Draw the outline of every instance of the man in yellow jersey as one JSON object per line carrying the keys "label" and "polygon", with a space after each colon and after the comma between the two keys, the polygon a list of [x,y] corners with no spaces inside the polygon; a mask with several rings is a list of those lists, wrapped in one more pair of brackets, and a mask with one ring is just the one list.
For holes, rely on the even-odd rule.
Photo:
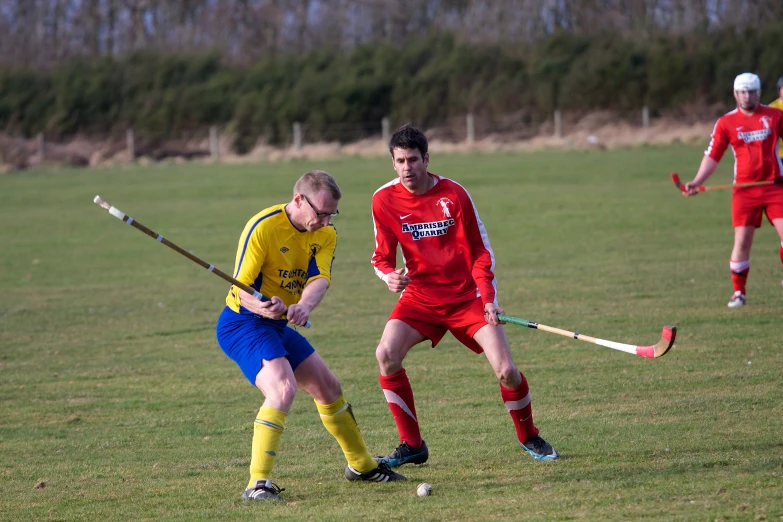
{"label": "man in yellow jersey", "polygon": [[[783,110],[783,77],[780,77],[778,80],[776,85],[778,93],[778,98],[769,104],[769,106]],[[778,147],[778,155],[780,159],[781,163],[781,167],[783,170],[783,158],[781,158],[783,151],[783,137],[779,140]]]}
{"label": "man in yellow jersey", "polygon": [[359,430],[350,405],[344,399],[340,383],[308,341],[294,329],[285,327],[288,322],[301,326],[306,324],[313,309],[319,304],[331,283],[331,269],[336,243],[336,230],[329,220],[338,214],[337,206],[342,193],[332,176],[324,171],[307,172],[295,183],[292,201],[262,210],[248,221],[239,239],[234,277],[272,299],[262,302],[235,286],[231,287],[217,325],[217,339],[225,354],[239,365],[247,379],[261,391],[265,399],[255,419],[249,482],[241,497],[246,500],[277,500],[282,489],[271,482],[271,473],[286,419],[297,390],[301,389],[313,397],[322,422],[339,443],[348,463],[345,472],[346,479],[374,482],[406,480],[404,476],[394,472],[384,463],[377,463],[368,451]]}
{"label": "man in yellow jersey", "polygon": [[777,108],[783,110],[783,77],[778,79],[776,86],[777,86],[778,98],[769,104],[769,106]]}

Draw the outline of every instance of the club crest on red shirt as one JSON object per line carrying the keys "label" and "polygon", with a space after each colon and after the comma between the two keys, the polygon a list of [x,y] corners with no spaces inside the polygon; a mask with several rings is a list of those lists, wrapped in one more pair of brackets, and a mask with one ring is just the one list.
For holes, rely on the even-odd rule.
{"label": "club crest on red shirt", "polygon": [[452,218],[453,216],[452,210],[455,204],[448,198],[443,197],[439,199],[436,204],[442,210],[444,218]]}

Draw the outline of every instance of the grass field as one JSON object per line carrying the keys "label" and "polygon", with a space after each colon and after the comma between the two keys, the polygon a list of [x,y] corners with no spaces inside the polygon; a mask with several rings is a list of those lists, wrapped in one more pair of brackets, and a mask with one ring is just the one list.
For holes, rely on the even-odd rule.
{"label": "grass field", "polygon": [[[223,281],[115,219],[91,202],[96,194],[206,260],[231,273],[238,237],[247,219],[263,207],[289,200],[294,180],[316,166],[334,174],[345,193],[335,223],[340,233],[332,286],[306,334],[342,382],[372,453],[386,453],[397,445],[396,430],[378,384],[374,349],[395,298],[374,275],[368,262],[374,245],[369,199],[375,189],[394,176],[388,158],[237,166],[165,165],[143,168],[32,171],[0,177],[0,519],[6,520],[462,520],[772,520],[783,518],[783,293],[777,236],[767,223],[756,235],[746,308],[729,311],[730,193],[718,191],[687,200],[679,196],[667,174],[676,170],[689,180],[700,160],[701,147],[677,146],[608,152],[553,152],[433,157],[430,170],[456,179],[472,193],[496,252],[500,302],[509,314],[602,338],[634,344],[656,343],[664,324],[678,324],[677,346],[662,359],[650,360],[534,330],[508,326],[513,355],[530,382],[537,425],[562,456],[558,462],[537,463],[519,449],[489,365],[448,336],[436,350],[417,346],[406,359],[431,460],[422,467],[403,467],[408,483],[354,484],[343,479],[343,454],[322,426],[311,399],[303,394],[294,403],[276,463],[274,481],[285,488],[286,504],[243,503],[239,496],[246,482],[253,420],[262,398],[217,346],[213,329],[228,287]],[[726,158],[711,182],[730,181],[730,158]],[[431,498],[417,498],[414,489],[423,480],[434,486]]]}

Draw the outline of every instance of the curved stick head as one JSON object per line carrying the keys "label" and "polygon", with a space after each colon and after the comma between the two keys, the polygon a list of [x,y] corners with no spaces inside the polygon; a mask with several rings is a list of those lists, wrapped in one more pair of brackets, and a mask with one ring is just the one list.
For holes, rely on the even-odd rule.
{"label": "curved stick head", "polygon": [[686,192],[686,187],[682,184],[679,176],[678,173],[671,173],[671,178],[676,187],[683,192]]}
{"label": "curved stick head", "polygon": [[663,328],[661,340],[654,346],[654,357],[656,358],[661,357],[667,353],[673,346],[676,338],[676,326],[664,326]]}

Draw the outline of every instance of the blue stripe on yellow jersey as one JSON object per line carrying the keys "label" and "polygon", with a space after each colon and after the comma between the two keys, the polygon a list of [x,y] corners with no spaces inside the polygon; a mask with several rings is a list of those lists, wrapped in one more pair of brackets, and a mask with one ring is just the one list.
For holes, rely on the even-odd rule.
{"label": "blue stripe on yellow jersey", "polygon": [[[247,223],[240,237],[235,264],[234,277],[240,281],[251,286],[267,297],[279,296],[287,307],[298,302],[304,287],[309,281],[319,278],[324,278],[331,283],[331,270],[336,243],[336,230],[331,224],[314,232],[300,231],[293,226],[285,211],[285,204],[280,204],[263,210],[251,218]],[[236,312],[240,312],[240,302],[238,290],[233,284],[226,298],[226,305]]]}

